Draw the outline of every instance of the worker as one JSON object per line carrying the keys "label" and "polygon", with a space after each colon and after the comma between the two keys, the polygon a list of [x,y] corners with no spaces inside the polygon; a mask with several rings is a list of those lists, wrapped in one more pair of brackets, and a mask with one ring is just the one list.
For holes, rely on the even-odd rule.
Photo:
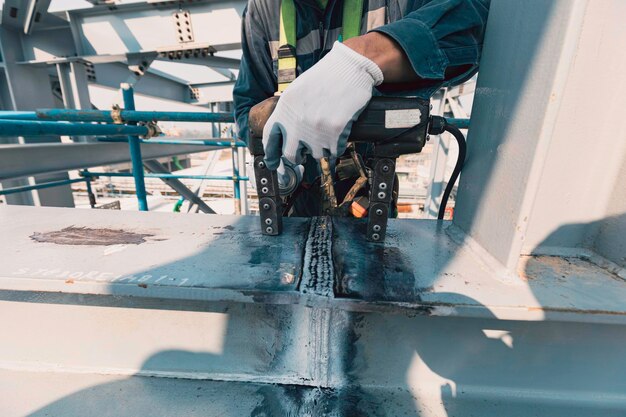
{"label": "worker", "polygon": [[320,215],[320,200],[318,190],[311,186],[320,175],[318,160],[324,156],[333,161],[345,151],[351,126],[374,94],[415,96],[428,98],[441,87],[459,84],[471,78],[478,69],[490,0],[300,0],[249,0],[242,18],[242,56],[239,73],[233,92],[238,137],[246,142],[248,138],[248,113],[253,106],[276,94],[280,94],[279,102],[264,128],[263,137],[266,165],[271,169],[279,169],[279,179],[283,162],[295,166],[304,165],[303,188],[308,191],[300,193],[294,203],[291,215],[306,216]]}

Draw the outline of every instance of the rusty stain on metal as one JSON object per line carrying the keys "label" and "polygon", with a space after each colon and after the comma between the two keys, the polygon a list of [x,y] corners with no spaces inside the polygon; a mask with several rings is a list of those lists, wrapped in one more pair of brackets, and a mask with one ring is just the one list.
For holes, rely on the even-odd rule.
{"label": "rusty stain on metal", "polygon": [[138,245],[146,242],[146,237],[152,237],[152,234],[138,233],[117,229],[100,228],[96,229],[84,227],[77,227],[71,226],[60,230],[56,231],[42,233],[38,232],[33,233],[30,237],[34,241],[42,243],[51,243],[61,245],[82,245],[105,246],[124,244],[133,244]]}
{"label": "rusty stain on metal", "polygon": [[608,274],[612,278],[622,282],[624,281],[616,272],[583,256],[566,256],[544,255],[527,255],[521,257],[517,270],[519,277],[526,282],[531,282],[543,276],[544,270],[549,269],[558,282],[562,282],[574,276],[584,276],[588,274],[589,268],[597,268]]}

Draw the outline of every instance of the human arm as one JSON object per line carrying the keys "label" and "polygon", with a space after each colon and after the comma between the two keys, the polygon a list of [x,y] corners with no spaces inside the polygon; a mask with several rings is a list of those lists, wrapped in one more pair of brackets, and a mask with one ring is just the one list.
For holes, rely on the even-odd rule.
{"label": "human arm", "polygon": [[272,60],[268,45],[264,23],[254,1],[250,1],[242,16],[242,56],[238,76],[233,91],[234,110],[239,139],[248,142],[248,117],[250,109],[255,105],[272,96],[275,90],[275,83]]}
{"label": "human arm", "polygon": [[263,137],[268,167],[277,167],[281,154],[292,163],[300,163],[305,152],[317,159],[323,156],[335,157],[344,152],[351,126],[372,97],[372,88],[384,82],[381,88],[392,88],[410,91],[421,88],[431,92],[446,82],[460,82],[472,75],[477,69],[488,10],[489,0],[436,0],[428,2],[415,0],[415,9],[399,20],[376,29],[365,35],[347,40],[344,44],[336,44],[323,59],[293,82],[283,94],[274,112],[265,126]]}

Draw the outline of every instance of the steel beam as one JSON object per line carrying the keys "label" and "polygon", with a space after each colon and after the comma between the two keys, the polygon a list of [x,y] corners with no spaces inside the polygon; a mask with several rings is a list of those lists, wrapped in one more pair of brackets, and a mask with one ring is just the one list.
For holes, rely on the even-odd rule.
{"label": "steel beam", "polygon": [[64,105],[66,109],[91,110],[91,103],[89,97],[87,73],[83,62],[79,62],[57,64],[57,72],[63,96]]}
{"label": "steel beam", "polygon": [[[0,48],[3,64],[1,69],[4,73],[4,78],[7,87],[3,97],[3,102],[5,109],[22,111],[33,110],[38,107],[55,107],[55,102],[48,72],[46,68],[22,67],[17,63],[24,59],[22,44],[22,35],[6,26],[0,24]],[[73,197],[69,186],[63,186],[54,188],[10,195],[5,200],[10,204],[64,206],[73,207]],[[67,175],[63,172],[54,175],[8,182],[3,183],[3,187],[10,187],[32,185],[38,182],[46,182],[67,179]],[[35,138],[22,136],[24,132],[19,132],[15,137],[2,139],[2,143],[28,143],[32,141],[59,143],[60,139],[55,136],[47,136]],[[33,160],[22,160],[22,164],[32,164]]]}
{"label": "steel beam", "polygon": [[162,61],[166,61],[168,62],[173,61],[190,64],[204,66],[213,68],[224,69],[238,69],[241,61],[238,59],[216,56],[196,57],[191,56],[186,58],[184,55],[180,58],[171,58],[160,56],[158,59]]}
{"label": "steel beam", "polygon": [[[164,75],[163,73],[149,69],[139,80],[134,86],[137,94],[142,94],[182,102],[188,101],[189,97],[189,89],[188,85]],[[96,84],[111,88],[118,89],[121,82],[128,79],[131,73],[126,65],[118,62],[113,63],[95,64]]]}
{"label": "steel beam", "polygon": [[6,27],[11,27],[18,30],[22,33],[29,35],[42,19],[46,13],[51,0],[6,0],[3,5],[2,14],[2,25]]}
{"label": "steel beam", "polygon": [[197,89],[199,98],[191,102],[194,104],[205,106],[210,103],[219,102],[232,102],[233,100],[232,93],[234,85],[234,81],[224,81],[220,82],[201,84],[194,84],[190,85],[190,88]]}
{"label": "steel beam", "polygon": [[[0,266],[0,315],[17,319],[0,321],[0,330],[6,341],[0,345],[0,388],[11,387],[14,394],[3,402],[21,414],[84,415],[92,409],[103,415],[267,415],[329,415],[348,416],[419,415],[434,417],[492,415],[622,416],[626,411],[626,382],[623,377],[626,315],[626,282],[594,263],[580,259],[556,257],[528,257],[516,277],[501,277],[437,222],[391,219],[385,247],[363,241],[358,219],[285,219],[285,234],[275,237],[261,236],[254,216],[188,216],[172,213],[151,213],[0,207],[0,227],[7,239],[0,240],[0,251],[7,256]],[[104,405],[131,395],[134,401],[112,411]],[[46,349],[32,347],[40,339],[46,340]],[[70,387],[58,389],[58,374]],[[112,380],[97,375],[116,375]]]}
{"label": "steel beam", "polygon": [[[23,177],[47,173],[64,172],[71,170],[129,162],[130,158],[127,143],[102,143],[50,144],[44,143],[42,144],[14,145],[0,145],[0,180]],[[174,145],[142,144],[142,156],[144,160],[156,159],[161,157],[202,152],[220,147],[189,145]],[[29,161],[37,161],[37,164],[29,163]]]}
{"label": "steel beam", "polygon": [[[105,7],[96,7],[89,9],[76,10],[68,12],[69,19],[75,22],[81,44],[82,54],[89,55],[124,54],[128,52],[159,51],[210,47],[212,51],[240,49],[240,19],[245,5],[244,1],[189,2],[183,6],[190,14],[192,42],[180,42],[173,13],[179,10],[178,3],[170,3],[156,6],[144,3],[120,5],[112,9]],[[218,31],[213,29],[219,27]]]}
{"label": "steel beam", "polygon": [[[626,158],[626,141],[616,139],[624,136],[624,126],[618,123],[626,106],[626,95],[613,88],[599,88],[591,79],[622,79],[626,66],[621,39],[626,38],[626,29],[622,17],[626,12],[626,3],[617,0],[605,2],[560,0],[549,2],[533,2],[501,1],[492,3],[476,90],[468,141],[468,158],[460,183],[454,222],[509,271],[516,269],[521,256],[534,253],[571,253],[592,249],[606,256],[608,252],[593,243],[617,226],[624,231],[623,215],[626,211],[626,197],[616,197],[615,191],[624,189],[621,175]],[[623,234],[612,236],[602,247],[624,247]],[[611,255],[613,261],[625,263],[622,257]],[[597,103],[584,109],[582,103]]]}

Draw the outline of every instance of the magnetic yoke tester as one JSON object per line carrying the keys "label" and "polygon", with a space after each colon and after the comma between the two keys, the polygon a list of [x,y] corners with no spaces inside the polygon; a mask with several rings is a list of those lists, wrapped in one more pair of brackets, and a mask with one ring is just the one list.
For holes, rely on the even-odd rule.
{"label": "magnetic yoke tester", "polygon": [[[421,152],[430,134],[438,135],[446,131],[454,136],[459,146],[459,156],[441,201],[438,218],[443,219],[448,198],[463,166],[466,153],[465,137],[458,128],[447,123],[446,118],[430,115],[430,104],[428,100],[412,97],[395,97],[377,96],[372,99],[353,124],[348,141],[348,150],[337,160],[335,173],[331,172],[333,162],[325,158],[320,159],[321,176],[318,181],[322,196],[322,210],[324,215],[336,216],[367,217],[367,239],[374,242],[384,242],[388,220],[392,207],[396,162],[399,156]],[[288,213],[294,198],[301,186],[299,173],[290,166],[285,167],[288,180],[279,185],[277,172],[270,170],[265,166],[262,139],[263,128],[278,102],[278,97],[272,97],[254,106],[249,113],[249,138],[248,145],[253,157],[262,233],[268,235],[278,235],[282,233],[282,217]],[[341,202],[336,201],[335,181],[349,177],[356,180]],[[355,149],[355,145],[360,143],[369,144],[366,161]]]}

